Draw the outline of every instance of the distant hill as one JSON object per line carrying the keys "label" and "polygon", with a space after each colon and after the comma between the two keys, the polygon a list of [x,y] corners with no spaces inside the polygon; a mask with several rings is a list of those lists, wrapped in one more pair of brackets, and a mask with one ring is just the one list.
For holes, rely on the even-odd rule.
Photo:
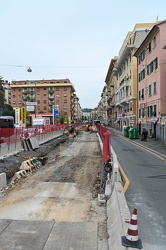
{"label": "distant hill", "polygon": [[94,109],[87,108],[83,108],[82,111],[88,113],[92,112],[93,110]]}

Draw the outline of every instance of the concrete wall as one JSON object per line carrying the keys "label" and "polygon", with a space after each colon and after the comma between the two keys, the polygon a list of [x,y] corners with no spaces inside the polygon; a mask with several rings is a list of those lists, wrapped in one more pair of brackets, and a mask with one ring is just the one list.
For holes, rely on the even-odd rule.
{"label": "concrete wall", "polygon": [[[0,144],[0,158],[2,158],[6,156],[7,158],[10,155],[15,154],[22,150],[24,150],[22,146],[22,142],[21,140],[16,142],[10,143],[6,143]],[[44,143],[57,137],[61,136],[64,132],[64,130],[58,130],[60,131],[56,131],[45,134],[42,134],[35,137],[37,140],[39,144],[39,145]]]}
{"label": "concrete wall", "polygon": [[110,198],[107,202],[107,219],[108,217],[107,224],[107,228],[109,237],[108,240],[109,249],[112,250],[112,249],[121,250],[132,250],[134,248],[127,248],[123,246],[122,247],[121,238],[122,236],[126,236],[127,231],[129,226],[131,216],[129,210],[123,190],[123,185],[119,182],[115,182],[113,192]]}

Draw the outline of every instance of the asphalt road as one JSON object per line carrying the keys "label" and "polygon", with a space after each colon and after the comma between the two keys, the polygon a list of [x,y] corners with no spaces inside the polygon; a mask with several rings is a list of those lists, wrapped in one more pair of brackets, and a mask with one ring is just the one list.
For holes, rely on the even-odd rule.
{"label": "asphalt road", "polygon": [[139,237],[142,241],[143,249],[148,250],[166,250],[166,183],[166,162],[152,153],[147,151],[133,143],[128,141],[123,137],[116,135],[114,131],[111,131],[111,145],[117,155],[118,160],[125,173],[130,181],[128,188],[125,194],[126,198],[131,214],[136,207],[138,214],[138,231]]}

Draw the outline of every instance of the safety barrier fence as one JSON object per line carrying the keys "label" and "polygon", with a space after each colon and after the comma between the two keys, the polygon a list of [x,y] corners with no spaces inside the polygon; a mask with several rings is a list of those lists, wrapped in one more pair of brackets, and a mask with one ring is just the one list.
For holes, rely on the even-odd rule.
{"label": "safety barrier fence", "polygon": [[[10,143],[15,142],[20,140],[29,138],[34,137],[38,135],[46,134],[52,132],[65,129],[67,129],[72,125],[66,124],[57,124],[55,125],[38,126],[34,126],[15,128],[0,128],[0,144],[5,143]],[[80,125],[82,123],[73,123],[72,126],[75,127]]]}
{"label": "safety barrier fence", "polygon": [[96,124],[96,127],[102,141],[103,147],[103,162],[105,163],[109,161],[111,157],[110,142],[110,132],[106,127],[99,124]]}

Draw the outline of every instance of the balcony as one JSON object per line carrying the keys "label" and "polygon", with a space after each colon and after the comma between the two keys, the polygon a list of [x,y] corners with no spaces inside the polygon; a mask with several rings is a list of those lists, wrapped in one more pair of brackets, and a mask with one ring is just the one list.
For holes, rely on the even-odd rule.
{"label": "balcony", "polygon": [[54,90],[49,90],[49,94],[52,95],[54,94]]}
{"label": "balcony", "polygon": [[54,95],[50,96],[52,95],[49,95],[49,100],[54,100]]}
{"label": "balcony", "polygon": [[34,93],[35,90],[33,89],[29,89],[29,91],[30,93]]}
{"label": "balcony", "polygon": [[49,101],[49,106],[55,105],[54,104],[54,99],[53,101]]}
{"label": "balcony", "polygon": [[28,90],[22,90],[22,93],[27,94],[28,92]]}

